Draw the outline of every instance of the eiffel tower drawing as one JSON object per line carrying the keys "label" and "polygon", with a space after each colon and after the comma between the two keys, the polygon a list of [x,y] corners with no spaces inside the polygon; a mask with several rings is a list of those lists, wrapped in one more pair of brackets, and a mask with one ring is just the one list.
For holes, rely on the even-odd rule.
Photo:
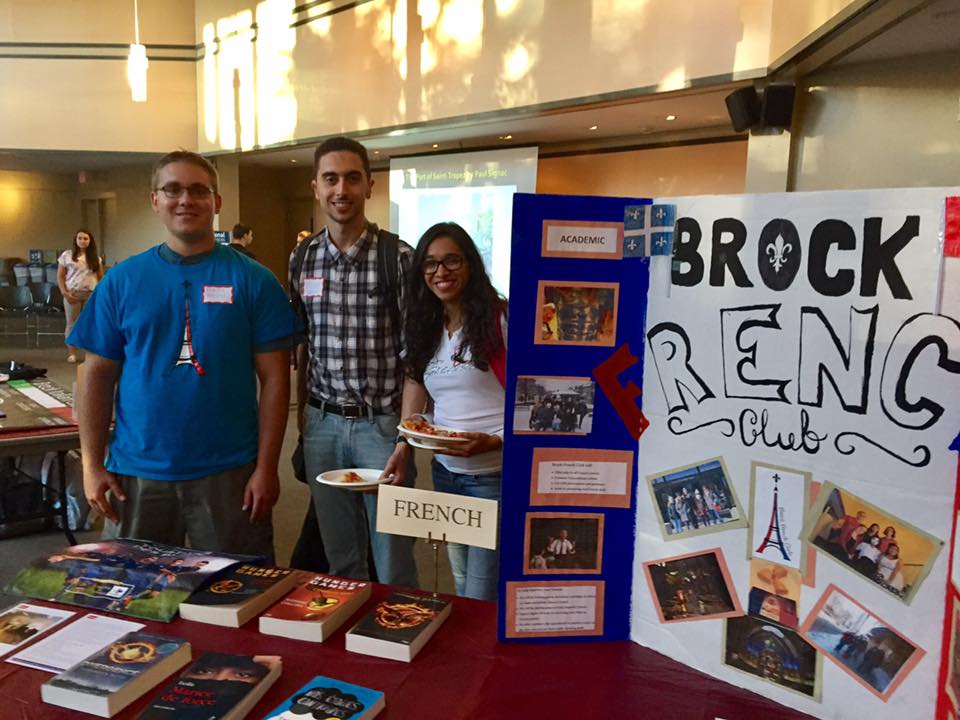
{"label": "eiffel tower drawing", "polygon": [[778,482],[780,478],[779,474],[773,473],[774,484],[773,503],[770,522],[765,536],[761,544],[755,551],[758,554],[762,554],[767,547],[773,547],[779,550],[784,560],[790,561],[790,557],[782,538],[779,520],[778,503]]}
{"label": "eiffel tower drawing", "polygon": [[[184,335],[179,356],[174,366],[187,365],[192,365],[199,375],[203,375],[204,371],[195,353],[192,343],[192,334],[190,320],[189,300],[185,298],[185,318]],[[189,287],[189,282],[184,282],[185,287]]]}

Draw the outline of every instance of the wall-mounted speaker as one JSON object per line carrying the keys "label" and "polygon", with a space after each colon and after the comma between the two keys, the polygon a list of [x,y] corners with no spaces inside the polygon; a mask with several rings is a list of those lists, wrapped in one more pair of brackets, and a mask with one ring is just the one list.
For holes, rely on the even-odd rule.
{"label": "wall-mounted speaker", "polygon": [[795,86],[791,84],[773,84],[758,92],[752,85],[731,92],[725,99],[728,112],[733,127],[736,132],[742,132],[749,129],[755,132],[762,132],[770,130],[779,131],[791,127],[795,93]]}

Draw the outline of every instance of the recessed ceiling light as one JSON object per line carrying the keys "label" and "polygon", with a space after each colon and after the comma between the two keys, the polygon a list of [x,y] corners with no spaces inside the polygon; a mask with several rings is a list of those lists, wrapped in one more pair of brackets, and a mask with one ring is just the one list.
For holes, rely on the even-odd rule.
{"label": "recessed ceiling light", "polygon": [[593,131],[597,130],[598,129],[598,125],[593,125],[589,127],[588,130]]}
{"label": "recessed ceiling light", "polygon": [[676,116],[672,114],[666,116],[666,120],[668,121],[672,121],[676,119]]}
{"label": "recessed ceiling light", "polygon": [[291,157],[290,162],[295,164],[299,161],[296,159]]}
{"label": "recessed ceiling light", "polygon": [[435,149],[439,147],[439,145],[435,143],[431,146]]}
{"label": "recessed ceiling light", "polygon": [[375,155],[379,155],[380,153],[380,151],[379,150],[375,150],[374,153]]}
{"label": "recessed ceiling light", "polygon": [[505,140],[510,140],[513,138],[512,134],[508,134],[506,135],[500,136],[500,139]]}

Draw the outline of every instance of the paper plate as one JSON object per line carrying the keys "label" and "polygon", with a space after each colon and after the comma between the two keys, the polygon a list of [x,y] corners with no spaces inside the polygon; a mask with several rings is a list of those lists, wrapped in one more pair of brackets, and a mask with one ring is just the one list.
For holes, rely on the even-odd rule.
{"label": "paper plate", "polygon": [[407,436],[407,443],[416,448],[433,451],[440,450],[445,450],[455,445],[453,444],[448,445],[427,443],[417,438]]}
{"label": "paper plate", "polygon": [[[317,482],[330,486],[348,490],[360,490],[369,489],[377,486],[383,482],[387,481],[389,477],[380,480],[383,469],[366,469],[354,468],[329,471],[316,476]],[[345,474],[351,472],[355,473],[361,477],[363,481],[354,483],[343,482],[342,478]]]}
{"label": "paper plate", "polygon": [[[404,427],[402,422],[398,427],[398,431],[408,439],[413,438],[423,442],[437,446],[464,443],[470,442],[470,438],[440,436],[409,429]],[[463,432],[455,429],[437,425],[431,423],[431,427],[450,432]]]}

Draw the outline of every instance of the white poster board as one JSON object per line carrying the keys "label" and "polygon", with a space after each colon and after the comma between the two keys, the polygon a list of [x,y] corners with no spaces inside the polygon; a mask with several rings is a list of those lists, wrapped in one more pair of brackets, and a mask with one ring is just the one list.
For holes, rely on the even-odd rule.
{"label": "white poster board", "polygon": [[[778,489],[792,506],[774,509],[768,481],[756,500],[766,504],[762,527],[723,529],[707,533],[681,533],[673,542],[664,541],[662,514],[646,496],[638,494],[631,638],[698,669],[820,718],[933,718],[940,658],[957,458],[948,448],[960,429],[960,310],[945,305],[940,316],[944,198],[957,189],[911,189],[665,199],[678,205],[674,259],[653,257],[646,327],[643,409],[651,424],[639,442],[639,477],[722,456],[738,497],[749,503],[753,462],[809,474],[815,488],[830,483],[808,508],[800,538],[810,546],[798,554],[796,492]],[[791,559],[807,558],[798,603],[790,599],[779,617],[788,627],[767,621],[757,600],[752,618],[712,619],[705,592],[657,593],[643,571],[644,563],[719,548],[745,613],[752,604],[749,556],[754,538],[775,540],[789,526]],[[684,562],[668,582],[696,582],[697,572]],[[796,622],[819,649],[798,650]],[[662,607],[697,621],[663,624]],[[960,275],[946,276],[944,298]]]}

